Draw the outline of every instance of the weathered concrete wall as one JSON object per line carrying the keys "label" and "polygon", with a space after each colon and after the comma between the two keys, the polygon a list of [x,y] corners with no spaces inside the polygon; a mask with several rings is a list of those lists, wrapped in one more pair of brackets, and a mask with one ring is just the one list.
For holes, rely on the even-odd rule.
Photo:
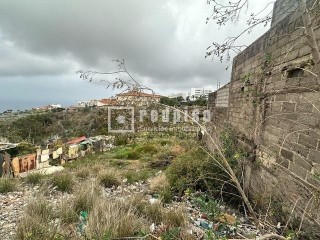
{"label": "weathered concrete wall", "polygon": [[227,123],[228,117],[229,97],[229,85],[231,84],[227,84],[215,92],[209,94],[208,101],[208,107],[211,113],[211,119],[215,124],[215,130],[220,129],[218,130],[222,130]]}
{"label": "weathered concrete wall", "polygon": [[216,106],[217,107],[228,107],[229,105],[229,84],[226,85],[217,91]]}
{"label": "weathered concrete wall", "polygon": [[[292,9],[297,1],[285,0],[280,0],[275,3],[274,19],[270,30],[237,56],[233,62],[233,68],[229,92],[229,107],[223,117],[228,117],[228,124],[238,132],[239,138],[251,146],[252,151],[256,151],[256,161],[251,163],[251,170],[252,174],[250,183],[252,199],[268,199],[272,196],[282,201],[287,213],[291,211],[294,205],[297,216],[307,209],[306,218],[314,224],[305,224],[310,228],[320,229],[316,222],[320,223],[320,208],[318,196],[320,184],[320,100],[319,87],[316,77],[309,72],[313,67],[310,49],[306,43],[302,27],[302,19],[298,11],[280,16],[282,11],[288,11],[280,6],[287,4],[287,9]],[[314,29],[316,34],[320,40],[320,27]],[[216,124],[220,124],[219,120],[213,119]]]}

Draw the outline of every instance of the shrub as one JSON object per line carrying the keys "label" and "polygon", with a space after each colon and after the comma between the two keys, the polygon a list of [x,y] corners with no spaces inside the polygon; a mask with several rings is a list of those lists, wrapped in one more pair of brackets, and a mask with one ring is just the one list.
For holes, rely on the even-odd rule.
{"label": "shrub", "polygon": [[30,173],[25,177],[25,181],[27,184],[36,185],[40,183],[41,183],[42,179],[46,176],[44,174],[37,172],[33,172],[35,173]]}
{"label": "shrub", "polygon": [[170,186],[165,186],[158,191],[158,192],[160,196],[162,201],[165,203],[170,203],[172,200],[172,192]]}
{"label": "shrub", "polygon": [[36,152],[36,147],[32,144],[28,142],[21,142],[17,147],[15,150],[17,151],[17,155],[21,156],[34,153]]}
{"label": "shrub", "polygon": [[17,190],[17,183],[15,179],[9,178],[0,178],[0,193],[3,193],[12,192]]}
{"label": "shrub", "polygon": [[115,187],[115,188],[121,185],[121,183],[116,173],[111,171],[101,171],[98,176],[98,179],[100,183],[103,187],[108,188]]}
{"label": "shrub", "polygon": [[140,158],[140,153],[137,151],[135,150],[131,150],[133,151],[128,152],[127,157],[127,159],[135,160]]}
{"label": "shrub", "polygon": [[205,190],[209,189],[213,190],[221,190],[221,187],[224,182],[229,179],[227,175],[216,163],[203,149],[199,148],[195,148],[179,156],[173,160],[171,164],[166,171],[166,175],[168,179],[169,183],[173,190],[177,191],[181,193],[185,190],[189,188],[197,190]]}
{"label": "shrub", "polygon": [[202,212],[207,214],[210,221],[214,221],[219,220],[222,214],[220,206],[220,202],[214,199],[211,199],[204,195],[202,195],[198,197],[192,199],[193,204],[198,207],[201,211]]}
{"label": "shrub", "polygon": [[129,143],[129,139],[127,135],[125,135],[119,134],[121,135],[117,135],[115,136],[115,140],[114,144],[117,146],[127,145]]}
{"label": "shrub", "polygon": [[51,178],[51,182],[54,187],[56,187],[57,190],[64,192],[71,192],[74,184],[74,181],[72,176],[71,173],[67,172],[60,172],[53,174]]}
{"label": "shrub", "polygon": [[119,148],[115,150],[113,157],[116,159],[130,159],[135,160],[140,158],[140,154],[137,150],[132,148],[133,147],[127,147],[123,148]]}

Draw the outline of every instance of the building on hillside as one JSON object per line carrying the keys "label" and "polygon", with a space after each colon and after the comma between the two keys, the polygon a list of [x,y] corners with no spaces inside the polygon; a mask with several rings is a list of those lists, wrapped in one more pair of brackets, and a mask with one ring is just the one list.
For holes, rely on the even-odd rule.
{"label": "building on hillside", "polygon": [[206,100],[208,97],[209,93],[213,92],[212,91],[211,89],[201,88],[191,88],[191,91],[189,92],[189,96],[191,100],[194,100],[202,96],[205,96]]}
{"label": "building on hillside", "polygon": [[35,110],[43,110],[45,111],[55,109],[61,109],[62,107],[62,105],[60,104],[50,104],[45,106],[34,108],[32,109]]}
{"label": "building on hillside", "polygon": [[135,91],[129,91],[127,92],[121,93],[116,95],[116,99],[119,104],[122,105],[130,105],[130,104],[134,105],[138,105],[142,106],[151,104],[152,103],[156,103],[160,102],[160,100],[161,96],[156,94],[151,94],[143,92]]}
{"label": "building on hillside", "polygon": [[111,98],[107,99],[102,99],[97,101],[97,107],[111,106],[115,106],[119,105],[117,99]]}
{"label": "building on hillside", "polygon": [[86,107],[98,107],[111,106],[118,105],[117,100],[118,99],[110,98],[109,99],[93,100],[85,101],[81,101],[77,103],[77,107],[83,108]]}
{"label": "building on hillside", "polygon": [[81,101],[77,103],[77,107],[92,107],[97,106],[97,104],[98,100],[90,100],[86,101]]}

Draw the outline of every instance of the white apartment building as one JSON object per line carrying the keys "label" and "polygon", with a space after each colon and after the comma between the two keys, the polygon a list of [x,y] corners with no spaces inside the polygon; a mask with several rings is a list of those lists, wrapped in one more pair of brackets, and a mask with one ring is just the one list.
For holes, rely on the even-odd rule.
{"label": "white apartment building", "polygon": [[201,96],[206,96],[204,97],[208,98],[209,93],[214,92],[210,89],[200,88],[191,88],[191,92],[189,92],[189,96],[191,100],[195,99]]}

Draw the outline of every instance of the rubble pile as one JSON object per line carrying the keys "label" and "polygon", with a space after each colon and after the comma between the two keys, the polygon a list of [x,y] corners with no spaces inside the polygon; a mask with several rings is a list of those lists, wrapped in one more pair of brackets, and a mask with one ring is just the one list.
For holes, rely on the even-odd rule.
{"label": "rubble pile", "polygon": [[[241,215],[222,205],[218,206],[221,214],[219,217],[218,221],[213,220],[208,213],[202,211],[199,207],[193,200],[191,196],[180,198],[174,196],[175,201],[169,204],[165,204],[164,207],[168,209],[175,209],[182,207],[187,211],[189,223],[188,233],[193,235],[197,239],[202,239],[213,233],[222,237],[235,237],[239,233],[244,236],[255,236],[259,235],[257,229]],[[13,239],[15,232],[17,222],[22,215],[25,207],[30,200],[40,191],[39,186],[32,187],[24,187],[24,191],[12,192],[4,194],[0,194],[0,234],[2,240]],[[148,182],[136,182],[132,184],[127,184],[125,178],[122,185],[116,188],[104,188],[104,196],[110,200],[114,199],[126,201],[126,199],[135,195],[143,195],[146,201],[152,204],[160,203],[161,202],[158,196],[150,191]],[[49,192],[46,196],[48,202],[54,206],[59,206],[59,201],[60,203],[64,197],[72,198],[72,194],[59,192],[54,189],[48,189]],[[150,229],[155,233],[160,230],[163,226],[158,226],[151,222],[150,223]]]}

